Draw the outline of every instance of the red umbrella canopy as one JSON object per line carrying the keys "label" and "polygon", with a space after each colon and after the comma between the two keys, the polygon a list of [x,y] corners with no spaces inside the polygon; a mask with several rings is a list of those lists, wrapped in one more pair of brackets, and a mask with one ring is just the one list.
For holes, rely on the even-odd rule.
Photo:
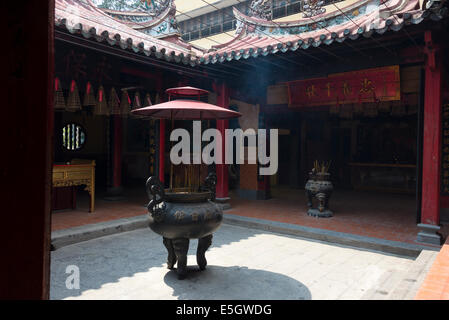
{"label": "red umbrella canopy", "polygon": [[199,96],[204,95],[209,93],[209,91],[202,89],[201,89],[188,86],[184,87],[170,88],[166,90],[166,93],[170,95],[181,96]]}
{"label": "red umbrella canopy", "polygon": [[131,112],[136,115],[146,116],[158,119],[189,120],[206,120],[217,119],[222,120],[240,117],[241,113],[196,100],[173,100],[168,102],[133,110]]}

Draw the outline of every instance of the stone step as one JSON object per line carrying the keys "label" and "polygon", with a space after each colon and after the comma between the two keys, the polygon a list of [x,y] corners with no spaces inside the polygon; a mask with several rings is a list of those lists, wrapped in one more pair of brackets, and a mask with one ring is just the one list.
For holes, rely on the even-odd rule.
{"label": "stone step", "polygon": [[230,214],[224,211],[224,223],[259,229],[275,232],[282,234],[293,235],[309,239],[311,239],[355,247],[403,256],[415,258],[418,257],[422,250],[432,250],[439,251],[438,247],[434,249],[428,246],[388,240],[328,230],[268,220],[247,217]]}
{"label": "stone step", "polygon": [[438,251],[428,250],[422,250],[419,256],[417,257],[408,270],[403,276],[393,290],[388,294],[387,299],[392,300],[413,300],[417,292],[425,278],[431,267],[435,259],[438,254]]}
{"label": "stone step", "polygon": [[372,288],[368,291],[366,293],[362,298],[362,300],[391,300],[391,294],[407,275],[407,270],[402,270],[399,268],[391,268],[382,275],[378,281],[376,286]]}

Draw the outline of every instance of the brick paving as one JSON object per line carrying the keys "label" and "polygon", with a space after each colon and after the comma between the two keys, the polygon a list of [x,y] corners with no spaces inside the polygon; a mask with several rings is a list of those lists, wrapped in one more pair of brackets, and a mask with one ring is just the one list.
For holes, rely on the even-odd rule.
{"label": "brick paving", "polygon": [[437,256],[434,262],[417,294],[415,298],[417,300],[449,300],[449,240],[448,238],[440,251]]}
{"label": "brick paving", "polygon": [[89,213],[87,207],[81,206],[74,210],[61,210],[52,214],[52,231],[60,230],[75,227],[118,219],[133,217],[147,213],[147,209],[143,207],[143,202],[138,204],[128,201],[124,201],[119,203],[110,201],[101,200],[96,202],[97,207],[94,213]]}
{"label": "brick paving", "polygon": [[[418,232],[416,218],[415,197],[410,195],[380,194],[365,192],[341,191],[333,193],[330,203],[331,210],[335,213],[332,218],[317,218],[308,216],[304,190],[276,189],[273,193],[273,198],[268,200],[252,200],[242,199],[231,193],[231,209],[225,212],[231,214],[299,225],[309,227],[353,234],[387,240],[416,244],[415,240]],[[78,193],[77,209],[60,211],[52,213],[52,231],[60,230],[89,224],[142,215],[148,213],[144,205],[149,201],[144,190],[128,190],[123,201],[106,201],[99,195],[96,200],[96,209],[94,213],[88,213],[88,198],[82,193]],[[441,231],[445,239],[449,233],[449,225],[444,225]]]}
{"label": "brick paving", "polygon": [[[347,191],[335,191],[330,200],[330,209],[334,212],[334,216],[330,218],[316,218],[307,215],[306,199],[304,190],[278,189],[273,191],[273,198],[269,200],[248,200],[230,196],[232,209],[226,212],[237,215],[294,224],[321,229],[329,230],[394,241],[416,244],[415,240],[418,232],[416,217],[415,196],[409,195],[363,192]],[[448,224],[442,228],[441,232],[446,238],[449,232]]]}
{"label": "brick paving", "polygon": [[131,191],[128,191],[123,200],[117,201],[112,201],[104,200],[104,197],[100,195],[97,196],[95,202],[95,210],[92,214],[88,212],[89,205],[88,198],[83,192],[78,192],[77,199],[77,208],[73,210],[71,209],[54,211],[52,215],[52,231],[61,230],[91,224],[124,218],[128,218],[141,215],[147,213],[147,209],[143,206],[148,202],[148,198],[144,191],[138,190]]}

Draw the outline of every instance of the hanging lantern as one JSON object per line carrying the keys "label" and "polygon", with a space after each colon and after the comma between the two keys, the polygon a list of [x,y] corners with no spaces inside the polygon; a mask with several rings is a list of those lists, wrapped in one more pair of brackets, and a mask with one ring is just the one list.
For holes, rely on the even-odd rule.
{"label": "hanging lantern", "polygon": [[81,110],[81,106],[79,94],[77,86],[75,81],[73,79],[70,86],[69,96],[68,97],[66,108],[67,111],[74,112],[80,110]]}
{"label": "hanging lantern", "polygon": [[128,94],[127,90],[123,90],[120,102],[120,114],[124,117],[128,117],[129,113],[131,110],[131,101]]}
{"label": "hanging lantern", "polygon": [[[146,107],[151,106],[153,105],[151,101],[151,98],[149,93],[147,93],[143,101],[143,106]],[[143,118],[145,118],[144,116]]]}
{"label": "hanging lantern", "polygon": [[151,98],[149,93],[147,93],[144,99],[144,103],[143,101],[144,107],[151,106],[152,106]]}
{"label": "hanging lantern", "polygon": [[138,109],[142,107],[140,96],[140,93],[138,92],[136,92],[134,97],[133,108],[131,109]]}
{"label": "hanging lantern", "polygon": [[[140,97],[140,93],[138,92],[136,92],[134,96],[132,108],[131,108],[132,110],[141,108],[142,106],[141,98]],[[131,114],[133,118],[138,118],[140,119],[145,117],[139,115]]]}
{"label": "hanging lantern", "polygon": [[109,97],[109,107],[111,112],[110,114],[116,115],[120,115],[120,101],[116,92],[115,88],[111,88],[111,91]]}
{"label": "hanging lantern", "polygon": [[54,104],[54,109],[57,110],[64,110],[66,107],[65,99],[64,96],[59,78],[55,78],[55,85]]}
{"label": "hanging lantern", "polygon": [[94,110],[94,114],[99,115],[108,115],[110,114],[107,102],[106,101],[106,97],[105,92],[103,86],[100,86],[98,90],[97,95],[96,104]]}
{"label": "hanging lantern", "polygon": [[84,97],[83,106],[94,106],[96,105],[96,101],[93,88],[90,82],[87,82],[86,89]]}

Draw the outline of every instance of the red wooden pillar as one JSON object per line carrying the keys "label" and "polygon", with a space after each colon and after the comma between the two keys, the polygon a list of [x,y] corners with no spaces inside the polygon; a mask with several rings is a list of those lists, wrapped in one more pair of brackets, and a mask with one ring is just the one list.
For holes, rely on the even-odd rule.
{"label": "red wooden pillar", "polygon": [[117,191],[121,191],[122,187],[121,188],[122,182],[122,120],[119,115],[114,115],[114,136],[113,159],[113,186],[112,184],[113,189]]}
{"label": "red wooden pillar", "polygon": [[[222,147],[222,164],[216,164],[217,185],[216,186],[216,199],[219,201],[225,201],[229,199],[228,186],[228,167],[225,163],[225,148],[226,144],[225,137],[225,131],[229,126],[229,120],[217,120],[217,128],[220,132],[223,140]],[[220,83],[222,84],[217,85],[217,105],[224,108],[229,108],[229,99],[230,93],[228,88],[225,83]]]}
{"label": "red wooden pillar", "polygon": [[[160,120],[159,121],[159,160],[158,173],[159,179],[162,183],[164,186],[165,177],[164,179],[165,173],[165,146],[166,136],[165,138],[166,121],[162,119]],[[162,103],[164,101],[163,96],[163,82],[162,75],[160,75],[156,83],[156,89],[159,95],[159,103]]]}
{"label": "red wooden pillar", "polygon": [[159,171],[158,176],[159,174],[159,180],[164,184],[165,161],[165,120],[160,120],[159,129]]}
{"label": "red wooden pillar", "polygon": [[123,133],[122,128],[122,120],[119,115],[113,115],[112,118],[113,127],[112,142],[112,182],[111,186],[107,190],[107,194],[105,199],[111,201],[117,201],[123,199],[122,192],[123,194],[122,179],[122,137]]}
{"label": "red wooden pillar", "polygon": [[422,186],[421,223],[417,226],[421,229],[418,234],[417,241],[426,243],[437,244],[441,244],[441,236],[437,232],[440,228],[439,224],[440,216],[441,158],[442,133],[441,135],[442,117],[441,113],[442,103],[442,64],[441,53],[439,47],[433,43],[432,33],[428,30],[425,34],[426,45],[425,50],[426,54],[425,73],[424,110],[423,145],[423,153],[422,157],[423,161]]}

